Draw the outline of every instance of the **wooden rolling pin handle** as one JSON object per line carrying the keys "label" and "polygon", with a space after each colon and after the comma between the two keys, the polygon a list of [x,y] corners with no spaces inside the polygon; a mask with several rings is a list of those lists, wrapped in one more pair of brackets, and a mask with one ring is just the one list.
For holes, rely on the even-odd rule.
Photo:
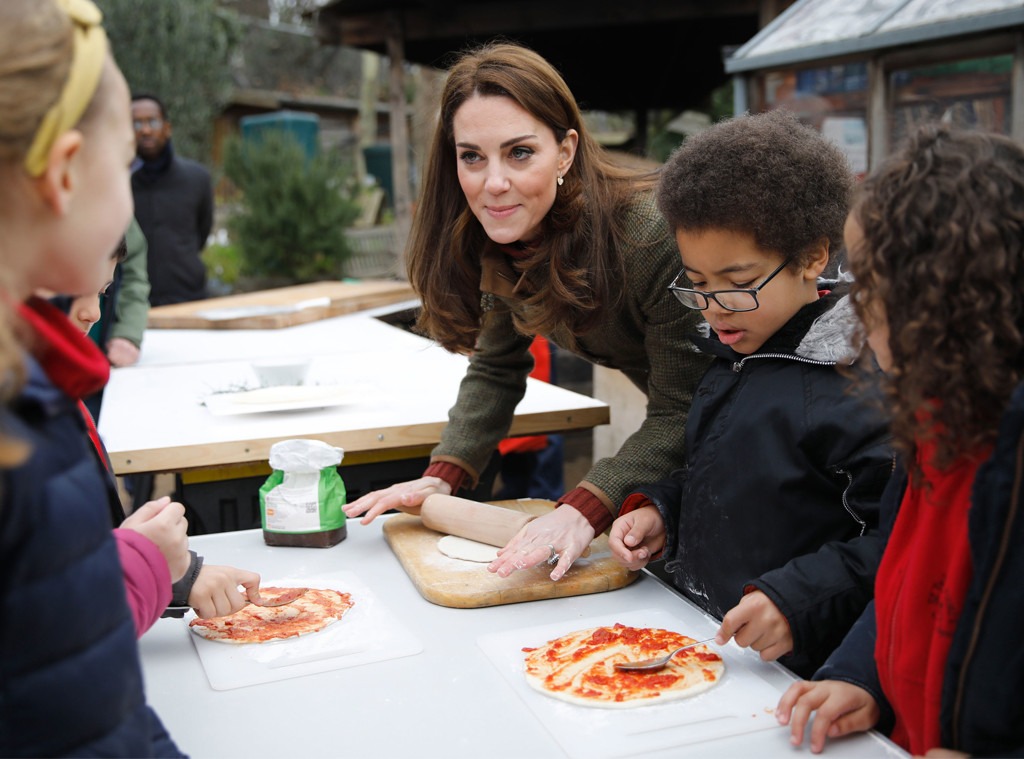
{"label": "wooden rolling pin handle", "polygon": [[490,504],[483,503],[448,495],[434,494],[424,499],[420,513],[423,524],[432,530],[473,540],[502,548],[512,539],[525,524],[536,517],[533,515]]}

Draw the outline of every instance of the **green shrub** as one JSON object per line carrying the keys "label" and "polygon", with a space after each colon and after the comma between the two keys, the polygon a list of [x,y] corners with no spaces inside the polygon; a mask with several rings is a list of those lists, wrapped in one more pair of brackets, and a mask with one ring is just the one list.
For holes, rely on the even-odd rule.
{"label": "green shrub", "polygon": [[274,131],[261,134],[258,140],[233,139],[225,146],[224,173],[241,193],[239,205],[228,221],[228,229],[241,251],[243,275],[305,282],[339,277],[344,262],[350,253],[343,231],[358,217],[358,206],[353,196],[351,175],[337,154],[322,152],[310,159],[297,140],[289,133]]}

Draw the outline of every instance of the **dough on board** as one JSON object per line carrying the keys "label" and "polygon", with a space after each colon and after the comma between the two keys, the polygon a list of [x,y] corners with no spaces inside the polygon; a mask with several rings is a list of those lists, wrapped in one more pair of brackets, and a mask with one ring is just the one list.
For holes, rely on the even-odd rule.
{"label": "dough on board", "polygon": [[440,538],[437,544],[438,550],[443,554],[451,558],[481,563],[490,563],[497,558],[498,547],[456,536],[448,535]]}

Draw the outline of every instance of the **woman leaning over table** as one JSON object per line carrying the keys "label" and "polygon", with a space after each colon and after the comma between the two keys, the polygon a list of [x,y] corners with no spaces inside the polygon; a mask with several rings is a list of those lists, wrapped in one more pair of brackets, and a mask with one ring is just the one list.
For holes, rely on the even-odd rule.
{"label": "woman leaning over table", "polygon": [[417,328],[450,351],[470,355],[470,364],[442,437],[422,478],[365,495],[344,508],[349,517],[363,515],[364,524],[391,508],[415,513],[427,495],[452,493],[475,484],[499,441],[506,437],[532,365],[529,346],[536,333],[588,361],[621,370],[648,398],[646,419],[615,456],[597,461],[580,484],[561,497],[555,511],[531,522],[504,547],[489,568],[503,576],[551,559],[553,581],[561,578],[594,537],[610,525],[624,497],[636,483],[663,477],[682,463],[683,431],[692,393],[707,364],[689,343],[698,319],[695,312],[680,308],[667,287],[681,266],[675,244],[653,201],[654,176],[615,167],[587,132],[573,95],[557,71],[539,55],[519,45],[492,43],[463,54],[450,71],[441,99],[439,123],[430,148],[420,200],[407,251],[410,281],[423,302]]}

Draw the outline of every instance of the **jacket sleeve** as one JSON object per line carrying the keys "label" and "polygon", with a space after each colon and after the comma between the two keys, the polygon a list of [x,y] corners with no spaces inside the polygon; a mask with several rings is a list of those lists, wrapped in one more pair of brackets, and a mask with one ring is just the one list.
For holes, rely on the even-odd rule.
{"label": "jacket sleeve", "polygon": [[506,437],[517,405],[525,394],[527,377],[533,366],[533,358],[528,349],[533,338],[516,333],[507,306],[496,298],[494,309],[485,315],[486,320],[466,373],[461,382],[455,404],[449,412],[449,422],[442,433],[440,444],[431,453],[432,459],[456,464],[467,470],[469,477],[468,486],[474,486],[500,440]]}
{"label": "jacket sleeve", "polygon": [[891,707],[885,697],[879,679],[874,657],[876,636],[876,621],[874,601],[871,601],[861,616],[855,623],[841,644],[815,674],[812,679],[816,681],[835,680],[846,682],[863,688],[874,698],[880,709],[881,717],[875,729],[888,734],[894,725],[894,715]]}
{"label": "jacket sleeve", "polygon": [[147,264],[148,246],[146,239],[136,220],[132,218],[126,237],[128,255],[120,265],[122,277],[116,303],[115,321],[111,328],[109,338],[122,338],[131,342],[137,347],[141,347],[143,336],[148,321],[150,287]]}
{"label": "jacket sleeve", "polygon": [[197,211],[196,229],[199,237],[196,250],[201,252],[205,249],[208,238],[212,230],[214,215],[214,206],[212,181],[208,171],[201,166],[203,178]]}
{"label": "jacket sleeve", "polygon": [[167,563],[157,546],[144,536],[134,530],[117,528],[113,530],[123,571],[128,603],[134,619],[137,637],[141,637],[160,616],[171,600],[171,580]]}
{"label": "jacket sleeve", "polygon": [[874,596],[874,581],[884,546],[879,529],[881,499],[893,470],[893,456],[887,424],[862,400],[843,391],[834,397],[822,397],[830,408],[818,412],[826,415],[808,427],[816,432],[802,443],[818,457],[816,467],[826,476],[834,477],[843,489],[841,502],[838,498],[834,508],[844,510],[859,526],[859,535],[848,540],[834,540],[826,543],[813,553],[796,557],[781,567],[752,580],[749,585],[764,592],[787,618],[794,640],[793,659],[786,665],[796,668],[818,666],[837,646]]}

